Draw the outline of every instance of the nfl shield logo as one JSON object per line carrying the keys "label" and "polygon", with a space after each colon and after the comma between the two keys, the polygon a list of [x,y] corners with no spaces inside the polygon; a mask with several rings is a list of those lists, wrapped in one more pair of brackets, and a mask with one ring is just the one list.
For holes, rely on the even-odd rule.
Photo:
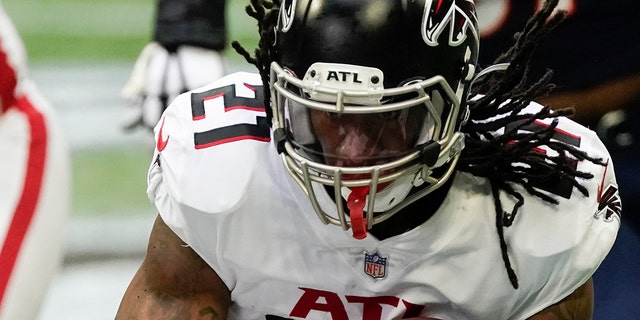
{"label": "nfl shield logo", "polygon": [[385,278],[386,275],[387,259],[389,257],[380,255],[377,251],[371,254],[365,251],[365,255],[364,272],[368,275],[375,279]]}

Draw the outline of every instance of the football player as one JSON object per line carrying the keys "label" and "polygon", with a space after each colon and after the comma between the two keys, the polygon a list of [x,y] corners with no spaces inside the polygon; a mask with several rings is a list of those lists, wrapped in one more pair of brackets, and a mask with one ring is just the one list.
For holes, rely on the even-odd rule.
{"label": "football player", "polygon": [[562,14],[550,16],[557,1],[551,1],[532,19],[518,41],[499,64],[481,71],[477,69],[479,38],[475,8],[472,0],[433,1],[367,0],[290,0],[281,2],[254,1],[248,13],[259,21],[260,43],[253,57],[237,43],[233,46],[258,68],[259,74],[236,73],[179,96],[165,112],[155,129],[157,144],[148,179],[148,194],[160,212],[150,237],[146,258],[123,297],[116,319],[420,319],[547,319],[554,314],[569,319],[589,319],[592,307],[592,275],[613,244],[619,227],[621,206],[611,158],[595,133],[565,117],[571,110],[553,111],[531,100],[549,89],[546,77],[532,87],[522,87],[528,61],[539,38],[562,19]]}
{"label": "football player", "polygon": [[156,6],[153,41],[145,46],[135,64],[130,77],[121,93],[129,102],[129,107],[124,120],[124,129],[131,130],[141,126],[152,130],[158,121],[161,114],[171,101],[179,94],[202,86],[220,78],[227,72],[221,52],[226,47],[227,33],[225,14],[226,0],[206,0],[194,1],[172,0],[157,0]]}
{"label": "football player", "polygon": [[50,284],[62,260],[63,238],[70,199],[70,164],[68,147],[54,110],[40,94],[34,84],[27,76],[25,48],[4,9],[0,6],[0,291],[0,320],[36,319]]}

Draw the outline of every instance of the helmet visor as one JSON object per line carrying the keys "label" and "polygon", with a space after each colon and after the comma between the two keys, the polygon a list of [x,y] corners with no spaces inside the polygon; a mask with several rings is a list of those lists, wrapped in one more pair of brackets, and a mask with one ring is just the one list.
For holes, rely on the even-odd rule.
{"label": "helmet visor", "polygon": [[300,152],[310,159],[333,166],[342,167],[358,167],[378,165],[390,162],[406,156],[414,151],[417,144],[430,140],[433,134],[434,128],[433,121],[429,121],[428,111],[423,104],[402,109],[370,113],[349,113],[321,110],[308,107],[296,102],[285,99],[286,126],[292,143]]}
{"label": "helmet visor", "polygon": [[[445,143],[446,136],[456,116],[451,91],[442,77],[426,79],[408,79],[394,88],[385,88],[380,85],[384,76],[379,69],[359,66],[317,63],[311,66],[303,79],[274,63],[272,67],[272,87],[275,122],[275,127],[284,129],[288,141],[298,155],[313,163],[327,165],[314,167],[324,172],[333,168],[350,168],[343,173],[371,172],[373,166],[377,166],[385,172],[393,166],[395,171],[404,167],[419,156],[421,147],[430,142]],[[340,70],[336,74],[344,76],[333,77],[330,70]]]}

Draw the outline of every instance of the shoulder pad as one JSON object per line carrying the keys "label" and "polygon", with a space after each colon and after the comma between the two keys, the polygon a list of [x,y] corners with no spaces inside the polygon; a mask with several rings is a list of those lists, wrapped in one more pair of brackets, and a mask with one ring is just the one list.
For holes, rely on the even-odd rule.
{"label": "shoulder pad", "polygon": [[[239,203],[257,165],[260,152],[269,146],[270,136],[270,129],[266,121],[266,115],[263,101],[262,82],[259,75],[241,72],[229,75],[209,85],[180,95],[166,110],[154,130],[156,141],[155,157],[157,165],[156,174],[161,173],[161,182],[167,190],[167,194],[177,204],[208,213],[223,212],[231,209]],[[151,166],[149,182],[155,181],[151,176],[155,172]],[[149,196],[159,204],[151,193]]]}
{"label": "shoulder pad", "polygon": [[[590,179],[577,178],[578,183],[587,190],[587,196],[571,184],[535,187],[539,190],[547,192],[558,201],[558,205],[545,202],[529,195],[525,191],[518,188],[526,198],[525,205],[520,209],[513,228],[507,228],[511,245],[515,250],[535,259],[554,259],[557,268],[564,271],[549,274],[550,281],[564,288],[565,292],[570,292],[589,278],[608,253],[614,243],[620,223],[621,204],[613,165],[607,149],[594,132],[568,118],[560,117],[552,139],[575,147],[602,163],[593,163],[592,161],[575,159],[575,169],[593,175]],[[553,119],[536,120],[531,126],[549,126]],[[536,112],[542,107],[534,103],[525,109],[524,113]],[[542,146],[540,151],[552,155],[558,152],[546,146]],[[526,269],[535,262],[522,264],[521,269]]]}

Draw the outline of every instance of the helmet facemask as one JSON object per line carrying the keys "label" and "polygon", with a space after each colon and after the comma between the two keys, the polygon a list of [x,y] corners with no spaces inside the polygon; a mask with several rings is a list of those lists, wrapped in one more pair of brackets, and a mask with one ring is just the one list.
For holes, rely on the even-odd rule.
{"label": "helmet facemask", "polygon": [[[347,1],[339,0],[282,0],[276,26],[268,48],[270,64],[269,80],[274,137],[286,168],[307,195],[320,219],[325,223],[353,229],[354,238],[364,238],[371,226],[382,222],[412,203],[443,185],[451,175],[464,144],[463,134],[458,131],[468,112],[465,99],[477,63],[478,41],[477,20],[473,0],[434,1],[368,0]],[[332,186],[334,203],[330,207],[316,195],[326,192],[322,186]]]}
{"label": "helmet facemask", "polygon": [[[372,226],[387,219],[401,209],[435,189],[446,181],[463,146],[462,135],[456,131],[460,108],[459,99],[442,76],[426,79],[408,79],[397,87],[387,89],[382,86],[384,75],[378,68],[332,63],[313,63],[301,80],[291,71],[273,62],[271,68],[272,107],[274,112],[273,126],[285,166],[309,198],[322,222],[339,225],[345,229],[352,228],[355,238],[363,238]],[[318,184],[334,187],[335,210],[321,206],[313,186]],[[433,169],[445,166],[451,166],[440,176],[433,176]],[[346,216],[344,205],[340,198],[346,199],[351,217]]]}

